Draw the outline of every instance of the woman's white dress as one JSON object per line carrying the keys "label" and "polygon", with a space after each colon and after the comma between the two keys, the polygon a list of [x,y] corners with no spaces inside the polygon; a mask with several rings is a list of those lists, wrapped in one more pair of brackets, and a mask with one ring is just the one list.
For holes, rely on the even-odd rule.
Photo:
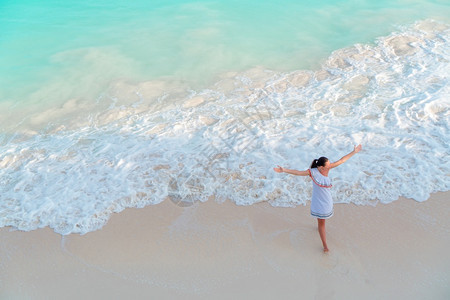
{"label": "woman's white dress", "polygon": [[327,176],[322,175],[317,168],[312,168],[308,170],[309,174],[313,181],[313,190],[311,204],[311,215],[317,218],[322,219],[326,219],[330,218],[333,214],[333,202],[330,191],[332,186],[331,179]]}

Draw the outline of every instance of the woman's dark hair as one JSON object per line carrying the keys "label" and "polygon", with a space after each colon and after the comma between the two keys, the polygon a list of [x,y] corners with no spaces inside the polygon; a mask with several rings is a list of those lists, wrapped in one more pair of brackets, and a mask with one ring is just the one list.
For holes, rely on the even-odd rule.
{"label": "woman's dark hair", "polygon": [[324,157],[320,157],[319,159],[315,159],[313,160],[311,165],[310,168],[316,168],[320,166],[325,166],[325,164],[328,160],[328,158]]}

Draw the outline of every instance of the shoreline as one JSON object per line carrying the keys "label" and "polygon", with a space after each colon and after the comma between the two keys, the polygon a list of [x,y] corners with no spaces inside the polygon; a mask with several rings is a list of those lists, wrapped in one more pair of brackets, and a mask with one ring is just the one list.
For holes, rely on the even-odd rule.
{"label": "shoreline", "polygon": [[211,201],[195,204],[189,207],[180,207],[169,201],[139,209],[128,209],[112,216],[103,229],[83,235],[73,234],[62,236],[47,228],[26,232],[0,228],[1,247],[0,298],[11,299],[85,298],[128,297],[143,299],[150,295],[161,299],[186,298],[191,299],[228,298],[273,298],[282,294],[285,299],[297,299],[299,295],[321,299],[363,296],[367,299],[379,299],[387,296],[414,299],[447,299],[450,294],[450,258],[447,253],[450,243],[450,202],[450,192],[434,193],[425,203],[403,198],[388,204],[379,203],[376,207],[336,204],[334,217],[327,221],[327,238],[331,253],[323,254],[315,220],[309,214],[309,205],[292,208],[277,208],[265,203],[248,206],[237,206],[230,202],[218,203]]}

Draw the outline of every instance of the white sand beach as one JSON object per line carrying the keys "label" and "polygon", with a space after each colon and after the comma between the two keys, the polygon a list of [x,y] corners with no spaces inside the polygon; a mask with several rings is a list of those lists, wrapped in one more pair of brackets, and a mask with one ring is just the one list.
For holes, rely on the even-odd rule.
{"label": "white sand beach", "polygon": [[8,228],[0,229],[0,299],[276,299],[357,299],[450,299],[450,256],[448,252],[450,245],[450,192],[433,194],[430,199],[422,203],[407,199],[400,199],[388,205],[379,204],[375,207],[341,204],[335,205],[335,216],[327,222],[328,242],[331,252],[324,255],[316,226],[316,220],[309,215],[309,205],[292,208],[276,208],[264,203],[248,206],[237,206],[229,202],[221,204],[211,201],[180,208],[170,201],[140,209],[128,209],[113,216],[103,229],[82,236],[74,234],[62,237],[48,228],[28,232],[12,231]]}

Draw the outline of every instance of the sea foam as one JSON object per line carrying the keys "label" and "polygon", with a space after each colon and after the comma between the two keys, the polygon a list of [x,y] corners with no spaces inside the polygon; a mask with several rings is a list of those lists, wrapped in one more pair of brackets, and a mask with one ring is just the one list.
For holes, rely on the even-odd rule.
{"label": "sea foam", "polygon": [[182,82],[158,81],[145,82],[117,81],[95,101],[72,99],[60,107],[37,112],[24,119],[13,131],[2,133],[0,161],[0,226],[11,226],[24,231],[49,226],[60,234],[85,233],[101,228],[113,213],[128,207],[142,207],[167,200],[186,207],[197,201],[232,201],[239,205],[251,205],[265,200],[274,206],[294,206],[307,203],[311,196],[311,182],[308,178],[276,173],[271,169],[277,165],[304,171],[315,157],[326,156],[335,161],[352,150],[354,145],[361,143],[364,150],[330,173],[334,185],[332,193],[336,203],[374,204],[378,202],[389,203],[402,196],[424,202],[432,192],[450,190],[449,133],[450,81],[450,33],[447,25],[430,21],[423,21],[377,40],[373,45],[359,45],[335,51],[317,71],[302,70],[286,73],[275,72],[259,67],[240,73],[225,73],[219,82],[207,89],[192,90]]}

